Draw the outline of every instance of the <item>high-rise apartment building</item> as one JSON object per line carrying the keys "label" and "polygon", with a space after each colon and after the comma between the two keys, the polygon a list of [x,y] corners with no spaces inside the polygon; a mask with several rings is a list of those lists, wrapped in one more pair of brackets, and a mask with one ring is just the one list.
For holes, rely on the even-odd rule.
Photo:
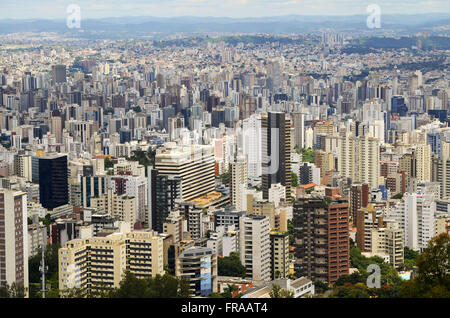
{"label": "high-rise apartment building", "polygon": [[69,201],[68,176],[67,155],[53,154],[45,154],[39,157],[39,179],[40,201],[43,207],[49,210],[52,210],[63,205],[68,204]]}
{"label": "high-rise apartment building", "polygon": [[180,200],[182,196],[182,179],[179,177],[165,175],[161,175],[158,170],[148,167],[148,177],[147,189],[148,195],[147,199],[148,213],[148,223],[150,228],[161,233],[163,232],[163,225],[171,210],[175,208],[178,200]]}
{"label": "high-rise apartment building", "polygon": [[66,66],[64,65],[53,65],[52,68],[52,78],[53,84],[64,83],[66,82]]}
{"label": "high-rise apartment building", "polygon": [[263,198],[268,200],[268,192],[272,184],[276,184],[279,183],[286,187],[286,198],[291,198],[291,164],[290,160],[291,146],[291,122],[290,118],[286,117],[286,114],[281,112],[270,112],[262,116],[262,180]]}
{"label": "high-rise apartment building", "polygon": [[138,221],[137,205],[135,197],[124,195],[118,195],[114,193],[112,189],[108,189],[106,193],[97,198],[91,198],[91,207],[95,208],[113,218],[120,221],[127,222],[133,225]]}
{"label": "high-rise apartment building", "polygon": [[426,248],[431,238],[435,236],[435,226],[436,204],[434,195],[426,191],[420,189],[415,193],[406,193],[403,198],[403,201],[399,203],[390,210],[389,217],[396,221],[401,229],[403,229],[405,233],[405,246],[406,246],[414,250],[420,250]]}
{"label": "high-rise apartment building", "polygon": [[10,287],[13,283],[28,288],[28,258],[27,205],[27,198],[26,193],[18,191],[8,190],[1,189],[0,192],[0,287],[7,283]]}
{"label": "high-rise apartment building", "polygon": [[267,281],[271,279],[271,260],[270,237],[269,219],[267,216],[259,215],[249,215],[241,218],[240,221],[239,249],[241,262],[246,268],[246,276],[250,278],[254,281]]}
{"label": "high-rise apartment building", "polygon": [[371,234],[371,255],[375,255],[379,256],[383,258],[388,258],[391,265],[397,268],[401,266],[404,262],[404,231],[399,227],[398,223],[394,221],[386,220],[383,227],[376,228],[372,229]]}
{"label": "high-rise apartment building", "polygon": [[190,294],[192,297],[199,296],[207,296],[212,293],[217,291],[217,256],[210,248],[200,247],[192,247],[183,251],[178,259],[181,277],[188,279],[190,288]]}
{"label": "high-rise apartment building", "polygon": [[356,183],[360,182],[369,184],[370,188],[378,188],[380,172],[380,143],[378,139],[370,137],[368,135],[357,137],[347,134],[347,136],[340,138],[339,142],[338,165],[339,171],[343,177],[352,178],[352,182]]}
{"label": "high-rise apartment building", "polygon": [[450,158],[445,156],[442,158],[434,157],[432,161],[432,181],[440,184],[440,199],[446,199],[450,198]]}
{"label": "high-rise apartment building", "polygon": [[159,174],[177,177],[181,178],[182,188],[182,198],[185,202],[215,191],[215,186],[214,152],[212,146],[206,145],[178,146],[173,143],[166,143],[164,148],[160,150],[156,155],[155,166]]}
{"label": "high-rise apartment building", "polygon": [[32,160],[30,155],[20,154],[18,154],[14,156],[14,171],[15,175],[25,178],[29,181],[31,182],[32,180]]}
{"label": "high-rise apartment building", "polygon": [[248,167],[246,158],[242,158],[238,161],[230,164],[230,198],[231,204],[239,211],[244,209],[246,205],[246,190],[248,186]]}
{"label": "high-rise apartment building", "polygon": [[348,203],[347,199],[336,196],[330,196],[335,189],[326,188],[326,198],[310,198],[300,199],[294,203],[294,218],[293,222],[294,226],[295,246],[295,269],[297,277],[305,276],[313,280],[320,280],[324,282],[333,283],[342,276],[349,274],[349,224]]}
{"label": "high-rise apartment building", "polygon": [[59,289],[63,292],[68,289],[79,288],[85,292],[94,291],[99,291],[105,288],[118,288],[124,274],[127,270],[135,274],[137,278],[142,279],[164,274],[163,253],[163,238],[153,232],[135,231],[130,232],[128,224],[128,229],[121,229],[121,232],[105,233],[101,236],[84,239],[75,239],[67,242],[59,251]]}
{"label": "high-rise apartment building", "polygon": [[305,116],[304,114],[299,112],[295,112],[292,116],[293,120],[294,132],[294,145],[295,147],[299,147],[300,149],[304,148],[305,143],[304,142],[304,137],[305,131],[304,120]]}
{"label": "high-rise apartment building", "polygon": [[366,184],[353,184],[350,189],[349,204],[349,214],[353,221],[353,224],[356,224],[356,219],[357,211],[358,211],[362,208],[368,207],[367,206],[369,202],[369,186]]}
{"label": "high-rise apartment building", "polygon": [[289,267],[290,263],[289,254],[289,233],[287,232],[284,233],[276,231],[270,232],[271,248],[271,279],[286,278],[289,276]]}
{"label": "high-rise apartment building", "polygon": [[261,133],[262,135],[261,126],[261,116],[258,114],[253,114],[248,118],[243,121],[243,154],[247,157],[248,167],[248,173],[249,177],[261,177],[262,173],[262,154]]}

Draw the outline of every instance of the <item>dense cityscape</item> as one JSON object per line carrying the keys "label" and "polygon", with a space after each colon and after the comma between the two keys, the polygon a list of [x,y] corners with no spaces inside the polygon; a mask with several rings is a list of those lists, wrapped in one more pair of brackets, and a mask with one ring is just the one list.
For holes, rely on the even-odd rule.
{"label": "dense cityscape", "polygon": [[449,98],[450,28],[448,24],[397,35],[390,29],[371,34],[367,30],[322,28],[307,33],[249,32],[156,32],[147,40],[140,31],[129,37],[40,30],[0,32],[0,298],[376,298],[450,298],[450,157]]}

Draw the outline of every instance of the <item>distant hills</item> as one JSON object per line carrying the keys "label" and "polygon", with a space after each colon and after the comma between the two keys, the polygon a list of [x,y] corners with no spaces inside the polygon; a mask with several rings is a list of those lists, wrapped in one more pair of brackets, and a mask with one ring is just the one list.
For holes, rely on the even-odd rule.
{"label": "distant hills", "polygon": [[0,34],[4,34],[28,32],[54,32],[81,37],[100,38],[142,37],[154,35],[155,33],[166,34],[182,33],[187,34],[210,33],[234,33],[249,34],[260,33],[283,34],[291,33],[300,34],[319,32],[324,29],[330,29],[336,31],[354,34],[363,33],[379,34],[388,32],[405,35],[425,31],[433,34],[450,34],[450,14],[417,14],[415,15],[381,15],[381,29],[368,29],[366,25],[367,15],[339,16],[301,16],[295,15],[287,16],[256,18],[229,18],[207,17],[193,17],[189,16],[170,18],[146,17],[119,17],[96,19],[82,19],[81,24],[81,30],[67,28],[65,20],[16,20],[10,19],[0,20]]}

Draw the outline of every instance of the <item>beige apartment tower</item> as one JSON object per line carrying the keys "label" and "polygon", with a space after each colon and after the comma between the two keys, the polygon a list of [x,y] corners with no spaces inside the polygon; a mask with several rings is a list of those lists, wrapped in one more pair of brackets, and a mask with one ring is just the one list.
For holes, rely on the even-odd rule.
{"label": "beige apartment tower", "polygon": [[59,250],[59,289],[63,292],[68,289],[79,288],[86,292],[100,290],[106,288],[118,288],[124,273],[127,269],[141,279],[164,274],[163,249],[163,238],[152,232],[134,231],[126,233],[117,232],[111,233],[102,233],[97,237],[85,239],[77,239],[69,241]]}

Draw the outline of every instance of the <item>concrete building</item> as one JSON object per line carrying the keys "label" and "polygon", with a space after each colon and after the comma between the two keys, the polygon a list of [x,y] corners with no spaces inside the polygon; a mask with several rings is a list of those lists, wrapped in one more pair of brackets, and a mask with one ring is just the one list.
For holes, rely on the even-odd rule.
{"label": "concrete building", "polygon": [[130,231],[130,225],[123,224],[118,232],[100,232],[99,236],[86,239],[77,239],[69,241],[59,250],[59,289],[63,294],[66,289],[79,288],[86,292],[93,291],[98,291],[104,288],[118,288],[124,273],[127,270],[135,274],[137,278],[143,279],[164,274],[163,255],[163,239],[153,232],[135,231]]}
{"label": "concrete building", "polygon": [[378,139],[367,136],[369,135],[356,137],[347,134],[345,137],[341,137],[339,141],[338,166],[338,169],[342,176],[352,179],[352,182],[357,183],[367,183],[372,188],[378,188],[380,172],[380,149],[380,143]]}
{"label": "concrete building", "polygon": [[270,234],[271,246],[271,267],[272,279],[285,278],[289,277],[289,267],[290,263],[289,254],[289,233],[285,232],[272,231]]}
{"label": "concrete building", "polygon": [[180,271],[181,276],[189,280],[190,292],[191,296],[207,296],[212,293],[217,291],[217,256],[210,248],[196,247],[192,247],[183,251],[179,257]]}
{"label": "concrete building", "polygon": [[215,191],[214,155],[213,147],[205,145],[177,146],[173,143],[166,143],[164,148],[156,154],[155,163],[155,167],[160,174],[177,177],[181,178],[182,188],[182,199],[186,202]]}
{"label": "concrete building", "polygon": [[19,191],[8,190],[0,189],[0,241],[3,244],[0,244],[0,285],[8,284],[10,286],[14,283],[28,289],[28,252],[27,209],[27,200],[26,193]]}
{"label": "concrete building", "polygon": [[271,274],[271,267],[270,260],[271,256],[270,243],[270,239],[269,218],[262,215],[249,215],[241,218],[240,221],[239,249],[241,263],[246,267],[246,276],[250,278],[254,281],[266,281],[270,280]]}
{"label": "concrete building", "polygon": [[263,198],[268,200],[269,190],[273,184],[279,183],[286,187],[286,197],[291,198],[291,165],[290,161],[291,145],[291,122],[290,118],[286,117],[286,114],[281,112],[270,112],[262,116],[262,180]]}
{"label": "concrete building", "polygon": [[294,218],[293,222],[294,226],[295,246],[295,271],[297,276],[305,276],[313,280],[317,279],[324,282],[333,283],[342,276],[349,274],[349,226],[348,203],[347,199],[339,197],[336,193],[338,189],[326,188],[326,198],[306,198],[297,200],[294,204]]}
{"label": "concrete building", "polygon": [[242,158],[238,161],[230,164],[230,200],[231,204],[238,210],[244,209],[246,205],[246,190],[248,187],[248,166],[246,158]]}

